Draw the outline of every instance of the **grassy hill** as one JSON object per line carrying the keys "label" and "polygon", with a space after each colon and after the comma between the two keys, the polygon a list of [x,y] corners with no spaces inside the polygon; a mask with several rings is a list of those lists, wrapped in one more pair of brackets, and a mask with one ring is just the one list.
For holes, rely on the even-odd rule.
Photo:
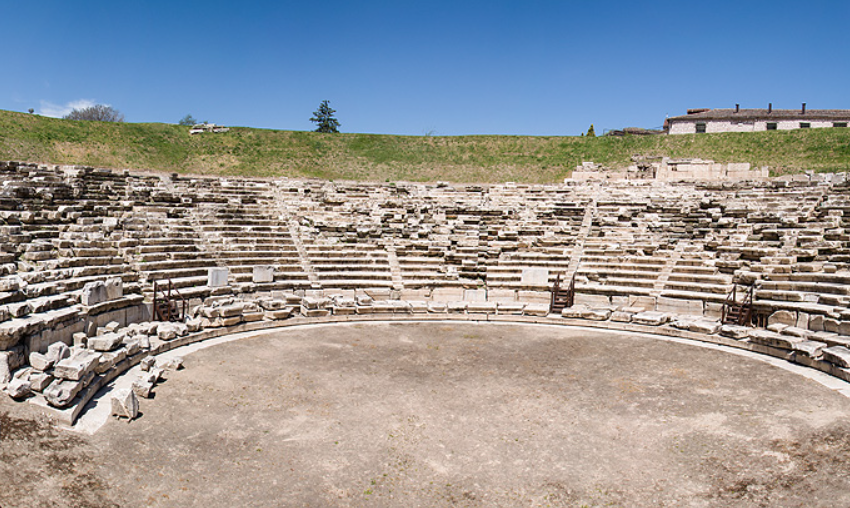
{"label": "grassy hill", "polygon": [[770,166],[774,174],[806,170],[825,171],[850,171],[850,129],[814,129],[793,131],[612,138],[501,136],[405,136],[354,134],[324,134],[234,127],[227,133],[189,136],[187,128],[169,124],[100,123],[62,120],[0,110],[0,159],[214,175],[314,177],[332,180],[498,182],[510,181],[534,183],[559,182],[584,160],[616,167],[628,166],[632,155],[665,155],[673,157],[697,157],[724,162],[749,162],[755,166]]}

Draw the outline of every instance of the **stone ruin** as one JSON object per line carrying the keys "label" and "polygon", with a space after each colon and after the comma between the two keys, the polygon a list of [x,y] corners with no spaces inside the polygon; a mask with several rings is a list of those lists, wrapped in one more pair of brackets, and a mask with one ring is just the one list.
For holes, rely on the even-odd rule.
{"label": "stone ruin", "polygon": [[750,163],[735,163],[721,164],[710,160],[694,159],[675,159],[667,157],[652,157],[636,156],[632,158],[633,164],[624,169],[616,170],[591,162],[584,162],[575,168],[569,180],[580,181],[599,180],[606,181],[629,180],[651,180],[665,182],[690,181],[732,181],[763,180],[769,178],[769,168],[751,169]]}
{"label": "stone ruin", "polygon": [[[60,421],[71,423],[99,389],[136,364],[143,372],[133,385],[132,396],[122,392],[114,402],[116,414],[133,419],[133,397],[148,398],[164,370],[180,367],[160,360],[162,354],[189,343],[231,333],[315,321],[459,319],[593,325],[622,330],[641,330],[714,342],[777,356],[850,381],[850,184],[840,175],[802,175],[784,180],[663,182],[648,179],[571,182],[554,185],[473,185],[332,182],[313,180],[158,176],[92,168],[4,162],[0,166],[0,384],[10,396],[52,408]],[[722,308],[735,284],[755,285],[754,311],[761,328],[721,324]],[[183,322],[158,322],[153,319],[154,284],[170,284],[188,308]],[[550,306],[554,281],[575,281],[575,305],[553,314]]]}

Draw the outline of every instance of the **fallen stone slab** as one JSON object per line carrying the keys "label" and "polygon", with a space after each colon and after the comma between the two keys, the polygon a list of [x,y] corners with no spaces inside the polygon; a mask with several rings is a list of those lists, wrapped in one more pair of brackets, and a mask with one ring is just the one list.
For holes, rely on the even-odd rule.
{"label": "fallen stone slab", "polygon": [[28,396],[32,393],[32,389],[31,384],[28,379],[13,378],[6,387],[5,392],[12,398],[18,400],[22,399]]}
{"label": "fallen stone slab", "polygon": [[55,361],[48,359],[46,355],[36,352],[31,352],[29,356],[29,364],[35,369],[39,371],[46,371],[53,367]]}
{"label": "fallen stone slab", "polygon": [[788,326],[781,331],[781,334],[786,335],[807,339],[811,337],[814,333],[809,330],[794,326]]}
{"label": "fallen stone slab", "polygon": [[120,323],[119,323],[115,321],[112,321],[108,323],[104,327],[107,332],[115,333],[120,327]]}
{"label": "fallen stone slab", "polygon": [[67,406],[85,386],[83,381],[75,381],[60,379],[56,379],[42,392],[48,403],[54,407],[63,408]]}
{"label": "fallen stone slab", "polygon": [[245,322],[254,322],[263,320],[264,316],[264,312],[259,311],[257,312],[252,312],[246,313],[242,315],[242,320]]}
{"label": "fallen stone slab", "polygon": [[275,320],[280,320],[289,318],[291,316],[293,309],[292,307],[286,307],[281,309],[275,310],[269,310],[265,311],[264,315],[266,319]]}
{"label": "fallen stone slab", "polygon": [[97,336],[88,338],[87,347],[92,350],[104,352],[112,351],[122,344],[123,337],[120,335],[113,332]]}
{"label": "fallen stone slab", "polygon": [[803,338],[782,335],[768,330],[754,329],[749,332],[749,340],[753,343],[776,348],[789,350],[793,350],[795,345],[805,341]]}
{"label": "fallen stone slab", "polygon": [[732,338],[736,340],[739,340],[747,338],[750,330],[748,327],[728,324],[725,324],[720,327],[719,334],[723,336]]}
{"label": "fallen stone slab", "polygon": [[[521,312],[523,315],[530,316],[543,317],[548,316],[550,309],[549,304],[537,303],[523,304],[525,305],[521,308]],[[500,307],[500,313],[501,311],[501,305]]]}
{"label": "fallen stone slab", "polygon": [[150,398],[152,394],[154,383],[148,381],[143,379],[135,379],[132,384],[132,391],[139,397],[146,398]]}
{"label": "fallen stone slab", "polygon": [[76,351],[68,358],[62,360],[54,366],[53,375],[58,378],[65,380],[76,381],[82,380],[88,373],[92,372],[99,362],[101,354],[86,349],[82,349]]}
{"label": "fallen stone slab", "polygon": [[444,302],[440,302],[432,301],[428,303],[428,309],[429,313],[446,313],[448,310],[448,305]]}
{"label": "fallen stone slab", "polygon": [[156,366],[156,358],[153,356],[147,356],[139,362],[140,369],[145,372],[149,371],[151,369]]}
{"label": "fallen stone slab", "polygon": [[169,359],[162,365],[162,369],[167,370],[179,370],[183,368],[184,362],[184,358],[180,356],[176,356]]}
{"label": "fallen stone slab", "polygon": [[54,364],[59,361],[66,358],[70,357],[71,353],[70,349],[67,345],[62,342],[54,342],[48,346],[47,352],[45,355],[48,360],[52,360]]}
{"label": "fallen stone slab", "polygon": [[334,315],[353,315],[357,313],[357,308],[348,306],[336,306],[336,305],[332,307],[332,311]]}
{"label": "fallen stone slab", "polygon": [[51,375],[47,373],[43,372],[35,372],[29,375],[29,380],[32,390],[38,392],[42,392],[55,378]]}
{"label": "fallen stone slab", "polygon": [[645,311],[633,315],[631,322],[642,325],[657,326],[663,325],[669,321],[669,317],[666,313],[655,311]]}
{"label": "fallen stone slab", "polygon": [[368,305],[359,305],[356,309],[356,313],[359,315],[364,315],[373,314],[374,310],[373,306],[370,304]]}
{"label": "fallen stone slab", "polygon": [[301,309],[301,314],[306,317],[325,317],[330,315],[330,309],[322,308],[318,308],[312,309],[305,307],[302,304]]}
{"label": "fallen stone slab", "polygon": [[837,366],[845,368],[850,368],[850,349],[843,346],[834,346],[827,348],[822,349],[823,359]]}
{"label": "fallen stone slab", "polygon": [[794,350],[804,353],[812,358],[818,358],[822,356],[823,350],[828,346],[825,343],[811,340],[806,340],[793,345]]}
{"label": "fallen stone slab", "polygon": [[137,417],[139,409],[138,398],[132,389],[121,389],[114,392],[111,398],[111,415],[120,418],[124,417],[131,421]]}

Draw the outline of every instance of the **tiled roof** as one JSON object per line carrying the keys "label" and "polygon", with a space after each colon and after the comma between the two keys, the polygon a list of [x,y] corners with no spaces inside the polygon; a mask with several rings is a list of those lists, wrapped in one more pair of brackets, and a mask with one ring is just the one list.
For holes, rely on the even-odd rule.
{"label": "tiled roof", "polygon": [[764,120],[768,121],[779,120],[830,120],[845,121],[850,120],[850,110],[832,109],[807,109],[804,115],[800,109],[773,109],[769,114],[768,109],[740,109],[737,113],[735,109],[710,109],[702,112],[668,118],[666,122],[705,120],[736,120],[745,121]]}

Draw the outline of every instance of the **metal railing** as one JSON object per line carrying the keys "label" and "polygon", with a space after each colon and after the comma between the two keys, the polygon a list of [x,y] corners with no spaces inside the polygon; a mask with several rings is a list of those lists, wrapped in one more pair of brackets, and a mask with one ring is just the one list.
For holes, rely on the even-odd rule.
{"label": "metal railing", "polygon": [[160,321],[184,321],[187,313],[188,302],[173,285],[171,279],[168,279],[167,286],[164,290],[163,285],[154,280],[153,287],[153,309],[154,319]]}

